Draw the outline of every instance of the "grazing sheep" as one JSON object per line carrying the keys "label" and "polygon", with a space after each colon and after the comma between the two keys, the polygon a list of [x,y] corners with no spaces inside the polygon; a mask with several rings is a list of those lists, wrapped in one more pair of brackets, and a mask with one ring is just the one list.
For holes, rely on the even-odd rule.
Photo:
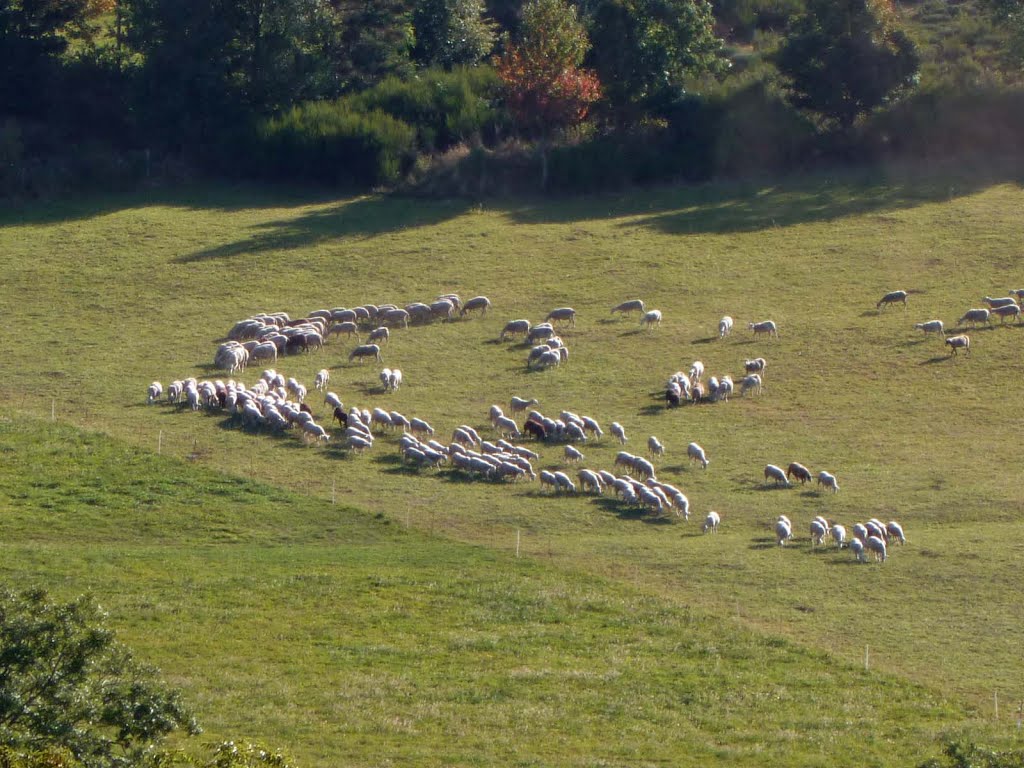
{"label": "grazing sheep", "polygon": [[539,474],[539,481],[542,491],[545,486],[550,486],[553,490],[558,491],[559,487],[558,481],[554,473],[547,470],[542,470]]}
{"label": "grazing sheep", "polygon": [[494,428],[503,436],[509,436],[513,438],[517,438],[521,437],[521,433],[515,421],[508,417],[501,415],[494,420]]}
{"label": "grazing sheep", "polygon": [[494,426],[496,421],[496,420],[504,415],[502,408],[495,404],[490,406],[489,413],[489,419]]}
{"label": "grazing sheep", "polygon": [[887,549],[885,541],[880,537],[872,535],[868,537],[864,545],[873,555],[876,562],[884,562],[887,558]]}
{"label": "grazing sheep", "polygon": [[719,337],[721,340],[730,334],[734,324],[731,316],[726,315],[721,318],[718,325]]}
{"label": "grazing sheep", "polygon": [[410,420],[400,413],[396,411],[391,411],[389,414],[392,427],[401,427],[404,432],[410,428],[411,424]]}
{"label": "grazing sheep", "polygon": [[326,369],[320,369],[315,376],[314,383],[314,389],[321,392],[325,391],[330,379],[330,372]]}
{"label": "grazing sheep", "polygon": [[829,526],[823,523],[820,519],[816,518],[810,522],[809,530],[812,544],[812,547],[822,545],[829,534]]}
{"label": "grazing sheep", "polygon": [[465,302],[460,312],[460,316],[463,317],[468,313],[474,311],[479,311],[481,316],[485,316],[488,310],[491,306],[490,300],[485,296],[476,296]]}
{"label": "grazing sheep", "polygon": [[564,456],[566,461],[571,462],[577,462],[582,461],[585,457],[580,451],[573,446],[568,444],[564,446]]}
{"label": "grazing sheep", "polygon": [[547,428],[540,422],[529,419],[524,423],[522,432],[532,437],[537,440],[546,440],[547,436]]}
{"label": "grazing sheep", "polygon": [[785,472],[782,468],[772,464],[767,464],[764,469],[764,476],[766,483],[770,480],[774,481],[776,486],[781,485],[789,488],[790,485]]}
{"label": "grazing sheep", "polygon": [[510,401],[510,408],[513,413],[519,413],[534,405],[538,405],[539,402],[536,398],[528,399],[513,396]]}
{"label": "grazing sheep", "polygon": [[778,546],[785,546],[786,542],[792,538],[792,527],[790,522],[787,518],[781,517],[776,521],[774,528]]}
{"label": "grazing sheep", "polygon": [[651,455],[662,456],[665,454],[665,449],[663,444],[654,436],[650,436],[648,439],[648,450]]}
{"label": "grazing sheep", "polygon": [[543,341],[548,340],[556,336],[553,326],[549,323],[541,323],[531,327],[527,334],[526,341],[530,345]]}
{"label": "grazing sheep", "polygon": [[706,533],[709,531],[716,534],[721,521],[720,515],[714,511],[709,511],[702,526],[702,532]]}
{"label": "grazing sheep", "polygon": [[687,448],[687,454],[690,460],[702,463],[702,467],[705,471],[709,463],[704,450],[700,445],[695,442],[691,442]]}
{"label": "grazing sheep", "polygon": [[148,404],[153,404],[160,398],[163,392],[163,387],[159,381],[153,381],[149,386],[147,392],[147,400]]}
{"label": "grazing sheep", "polygon": [[974,308],[969,310],[957,320],[957,325],[961,326],[966,322],[976,325],[978,323],[991,323],[991,313],[989,309],[985,308]]}
{"label": "grazing sheep", "polygon": [[1016,305],[1016,299],[1012,296],[993,298],[986,295],[983,300],[990,308],[995,309],[1012,305]]}
{"label": "grazing sheep", "polygon": [[804,484],[812,480],[810,471],[804,466],[797,462],[793,462],[788,465],[786,472],[787,479],[795,478]]}
{"label": "grazing sheep", "polygon": [[914,329],[923,331],[924,334],[935,333],[942,335],[944,334],[944,326],[942,320],[931,320],[929,321],[915,324]]}
{"label": "grazing sheep", "polygon": [[622,444],[626,444],[627,440],[624,428],[617,422],[612,422],[610,429],[611,434]]}
{"label": "grazing sheep", "polygon": [[753,331],[755,337],[761,334],[766,334],[770,337],[775,336],[777,339],[779,335],[775,322],[771,320],[766,320],[764,321],[748,323],[748,328]]}
{"label": "grazing sheep", "polygon": [[568,475],[560,471],[555,471],[553,474],[559,491],[564,490],[573,493],[577,492],[576,485],[571,480]]}
{"label": "grazing sheep", "polygon": [[688,378],[693,383],[700,382],[705,370],[704,364],[699,360],[695,360],[691,365]]}
{"label": "grazing sheep", "polygon": [[819,486],[823,486],[835,493],[839,492],[839,488],[836,477],[832,474],[826,471],[822,471],[818,473],[817,483]]}
{"label": "grazing sheep", "polygon": [[893,539],[897,541],[903,546],[906,542],[906,538],[901,525],[895,521],[891,521],[886,524],[885,529],[889,536]]}
{"label": "grazing sheep", "polygon": [[303,425],[303,431],[304,435],[312,439],[316,442],[329,442],[330,436],[324,427],[313,422],[309,421]]}
{"label": "grazing sheep", "polygon": [[603,495],[604,489],[604,485],[598,473],[588,469],[581,469],[578,473],[581,489],[585,490],[589,489],[599,495]]}
{"label": "grazing sheep", "polygon": [[904,290],[896,290],[886,294],[876,303],[876,309],[880,311],[883,307],[897,303],[901,303],[906,308],[908,292]]}
{"label": "grazing sheep", "polygon": [[576,315],[576,310],[570,307],[562,307],[551,310],[545,318],[545,322],[560,322],[567,323],[571,327],[575,327]]}
{"label": "grazing sheep", "polygon": [[858,538],[853,538],[850,542],[849,547],[858,562],[866,562],[866,557],[864,554],[864,542]]}
{"label": "grazing sheep", "polygon": [[660,310],[654,309],[647,312],[641,317],[640,324],[642,326],[646,326],[649,330],[656,326],[660,326],[662,319],[662,314]]}
{"label": "grazing sheep", "polygon": [[353,321],[345,321],[341,322],[333,322],[326,332],[328,337],[333,335],[338,336],[343,334],[349,337],[355,336],[358,342],[359,337],[357,324]]}
{"label": "grazing sheep", "polygon": [[832,525],[830,533],[838,548],[842,548],[847,540],[846,531],[845,527],[837,523]]}
{"label": "grazing sheep", "polygon": [[391,368],[383,368],[379,375],[379,378],[385,391],[388,391],[391,374]]}
{"label": "grazing sheep", "polygon": [[966,354],[970,354],[970,338],[964,334],[955,336],[945,339],[945,344],[949,346],[951,355],[956,355],[960,349],[964,350]]}
{"label": "grazing sheep", "polygon": [[499,336],[500,342],[510,336],[525,335],[529,333],[531,326],[530,321],[525,319],[518,319],[507,322],[503,328]]}
{"label": "grazing sheep", "polygon": [[600,439],[604,434],[598,422],[591,417],[585,415],[581,417],[581,424],[583,431],[592,433],[595,439]]}
{"label": "grazing sheep", "polygon": [[744,369],[746,374],[757,374],[763,377],[766,367],[766,359],[758,357],[754,359],[744,360]]}
{"label": "grazing sheep", "polygon": [[355,347],[350,354],[348,358],[349,362],[358,358],[361,362],[364,358],[371,357],[375,358],[378,362],[382,360],[380,352],[380,347],[376,344],[368,344]]}
{"label": "grazing sheep", "polygon": [[638,312],[643,313],[645,310],[645,305],[643,301],[638,299],[623,302],[612,308],[611,315],[617,312],[625,315],[634,312]]}
{"label": "grazing sheep", "polygon": [[748,376],[744,376],[742,381],[739,384],[739,394],[744,395],[752,390],[753,390],[755,394],[760,394],[764,384],[758,374],[751,374]]}
{"label": "grazing sheep", "polygon": [[377,342],[388,343],[390,338],[390,330],[385,326],[381,326],[372,330],[368,336],[367,341],[371,343]]}
{"label": "grazing sheep", "polygon": [[1015,319],[1019,319],[1021,314],[1021,309],[1016,303],[992,308],[992,314],[1000,317],[1001,324],[1005,323],[1008,318]]}

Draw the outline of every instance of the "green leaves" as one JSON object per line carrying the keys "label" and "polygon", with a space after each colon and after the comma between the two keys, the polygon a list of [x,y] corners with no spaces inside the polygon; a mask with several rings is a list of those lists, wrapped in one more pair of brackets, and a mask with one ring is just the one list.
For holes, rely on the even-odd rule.
{"label": "green leaves", "polygon": [[101,608],[85,596],[66,603],[52,602],[44,591],[35,590],[18,593],[0,590],[0,744],[16,748],[64,747],[90,768],[104,768],[138,756],[162,736],[180,728],[198,733],[198,726],[176,693],[156,678],[156,671],[138,664],[127,649],[117,643]]}

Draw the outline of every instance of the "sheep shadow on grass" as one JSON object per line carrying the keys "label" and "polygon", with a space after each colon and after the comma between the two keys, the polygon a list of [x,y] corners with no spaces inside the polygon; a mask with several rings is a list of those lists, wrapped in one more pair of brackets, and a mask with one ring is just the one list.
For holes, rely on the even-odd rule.
{"label": "sheep shadow on grass", "polygon": [[945,354],[944,355],[933,357],[926,360],[921,361],[918,365],[931,365],[941,363],[948,361],[954,356]]}
{"label": "sheep shadow on grass", "polygon": [[719,336],[709,336],[695,339],[690,343],[697,345],[701,345],[713,343],[719,340]]}
{"label": "sheep shadow on grass", "polygon": [[668,525],[674,522],[672,517],[665,515],[655,515],[642,507],[628,505],[618,499],[605,497],[594,497],[594,503],[604,511],[614,515],[621,520],[636,521],[651,525]]}

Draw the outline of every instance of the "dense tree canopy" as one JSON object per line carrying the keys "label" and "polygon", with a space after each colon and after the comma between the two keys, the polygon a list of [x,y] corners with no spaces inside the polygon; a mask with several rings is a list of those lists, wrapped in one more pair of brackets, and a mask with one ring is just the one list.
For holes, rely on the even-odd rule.
{"label": "dense tree canopy", "polygon": [[887,0],[809,0],[806,13],[799,17],[774,58],[780,71],[791,83],[793,104],[821,115],[844,130],[849,128],[858,116],[878,107],[894,94],[913,85],[919,66],[919,60],[915,45],[897,25],[892,7]]}
{"label": "dense tree canopy", "polygon": [[606,99],[618,123],[629,123],[652,111],[656,112],[681,96],[685,78],[722,68],[724,61],[720,56],[722,41],[715,36],[711,6],[701,0],[594,0],[588,4],[591,47],[587,63],[594,68],[600,78]]}
{"label": "dense tree canopy", "polygon": [[141,753],[165,735],[177,729],[199,730],[177,694],[156,679],[153,672],[136,662],[128,650],[116,642],[101,610],[90,599],[80,598],[67,603],[54,602],[42,591],[18,593],[0,590],[0,745],[33,749],[62,746],[89,768],[105,768],[137,760]]}
{"label": "dense tree canopy", "polygon": [[484,17],[485,8],[483,0],[419,0],[413,13],[415,37],[414,59],[422,66],[440,66],[450,70],[451,66],[476,64],[490,54],[495,42],[494,25]]}

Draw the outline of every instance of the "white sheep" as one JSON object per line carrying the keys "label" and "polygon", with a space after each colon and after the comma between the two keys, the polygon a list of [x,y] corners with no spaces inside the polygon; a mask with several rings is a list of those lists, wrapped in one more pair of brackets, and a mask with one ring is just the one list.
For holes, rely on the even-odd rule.
{"label": "white sheep", "polygon": [[991,313],[989,309],[985,308],[971,308],[957,320],[957,326],[961,326],[966,322],[976,325],[978,323],[985,323],[987,324],[991,322]]}
{"label": "white sheep", "polygon": [[489,419],[494,426],[496,421],[496,420],[504,415],[503,409],[499,406],[495,404],[490,406],[489,413]]}
{"label": "white sheep", "polygon": [[651,455],[658,456],[663,456],[665,453],[664,445],[659,441],[657,437],[652,435],[648,439],[648,450]]}
{"label": "white sheep", "polygon": [[596,439],[603,437],[603,432],[598,422],[592,418],[585,415],[581,417],[582,427],[584,431],[592,433]]}
{"label": "white sheep", "polygon": [[930,333],[938,333],[940,336],[944,334],[944,323],[940,320],[931,320],[924,322],[915,324],[914,329],[923,331],[922,332],[926,335]]}
{"label": "white sheep", "polygon": [[576,485],[571,480],[568,475],[560,471],[553,472],[557,485],[558,490],[564,490],[573,493],[577,492]]}
{"label": "white sheep", "polygon": [[829,534],[829,527],[820,520],[816,518],[809,525],[812,547],[822,545]]}
{"label": "white sheep", "polygon": [[499,340],[502,341],[506,339],[506,337],[520,335],[528,335],[531,325],[530,321],[526,319],[515,319],[507,322],[503,328],[499,336]]}
{"label": "white sheep", "polygon": [[695,360],[690,367],[689,376],[689,380],[693,383],[700,382],[705,370],[704,364],[699,360]]}
{"label": "white sheep", "polygon": [[490,300],[485,296],[476,296],[465,302],[460,312],[460,316],[464,316],[471,311],[479,311],[481,316],[485,316],[488,310],[491,306]]}
{"label": "white sheep", "polygon": [[581,489],[585,490],[588,489],[599,495],[603,495],[604,490],[603,483],[598,473],[588,469],[581,469],[578,473]]}
{"label": "white sheep", "polygon": [[510,408],[513,413],[518,413],[523,411],[532,406],[540,404],[536,398],[527,399],[513,396],[510,401]]}
{"label": "white sheep", "polygon": [[705,450],[696,442],[691,442],[687,448],[687,454],[690,460],[700,462],[705,470],[710,462],[709,461],[706,456]]}
{"label": "white sheep", "polygon": [[321,369],[315,374],[314,385],[315,390],[322,392],[326,390],[328,384],[330,379],[330,373],[328,369]]}
{"label": "white sheep", "polygon": [[777,544],[780,546],[785,546],[786,542],[792,538],[792,527],[790,521],[782,515],[776,522],[774,527]]}
{"label": "white sheep", "polygon": [[709,531],[716,534],[721,521],[720,515],[714,511],[709,511],[702,526],[702,532],[706,533]]}
{"label": "white sheep", "polygon": [[379,378],[385,391],[389,391],[389,385],[391,374],[391,368],[384,368],[379,374]]}
{"label": "white sheep", "polygon": [[760,394],[763,387],[762,377],[756,373],[745,376],[741,381],[740,386],[740,392],[741,396],[745,396],[748,392],[752,391],[756,394]]}
{"label": "white sheep", "polygon": [[367,344],[365,345],[360,345],[354,348],[349,355],[348,360],[351,361],[358,358],[361,361],[369,356],[375,358],[378,362],[382,360],[380,346],[376,344]]}
{"label": "white sheep", "polygon": [[584,455],[575,447],[568,444],[564,446],[564,457],[567,462],[578,462],[584,460]]}
{"label": "white sheep", "polygon": [[496,418],[494,424],[495,429],[503,436],[509,436],[515,438],[521,437],[521,433],[515,421],[503,415]]}
{"label": "white sheep", "polygon": [[722,339],[730,334],[734,324],[731,316],[726,315],[721,318],[718,325],[719,338]]}
{"label": "white sheep", "polygon": [[878,536],[871,535],[866,539],[865,546],[867,550],[871,551],[876,561],[884,562],[887,557],[887,548],[884,539]]}
{"label": "white sheep", "polygon": [[864,542],[858,538],[853,538],[850,542],[849,547],[858,562],[866,562],[866,557],[864,554]]}
{"label": "white sheep", "polygon": [[847,536],[845,527],[838,523],[831,526],[831,535],[838,548],[842,548],[846,541]]}
{"label": "white sheep", "polygon": [[777,486],[780,485],[787,487],[791,486],[786,476],[785,472],[782,468],[772,464],[767,464],[764,469],[764,476],[766,483],[771,479]]}
{"label": "white sheep", "polygon": [[950,346],[950,355],[956,355],[962,348],[966,354],[970,354],[970,338],[964,334],[955,336],[945,339],[945,345]]}
{"label": "white sheep", "polygon": [[1001,324],[1005,323],[1008,318],[1013,319],[1019,319],[1021,314],[1021,309],[1016,303],[992,308],[992,314],[1000,317]]}
{"label": "white sheep", "polygon": [[399,389],[403,381],[403,375],[401,369],[392,369],[386,388],[393,392]]}
{"label": "white sheep", "polygon": [[754,359],[744,360],[744,369],[746,374],[758,374],[763,377],[766,367],[766,359],[758,357]]}
{"label": "white sheep", "polygon": [[891,521],[886,524],[885,529],[889,536],[897,541],[902,545],[906,543],[906,538],[902,526],[896,521]]}
{"label": "white sheep", "polygon": [[158,381],[153,381],[149,386],[147,390],[147,400],[148,404],[153,404],[160,398],[163,392],[162,384]]}
{"label": "white sheep", "polygon": [[410,419],[409,429],[412,433],[418,435],[424,435],[431,436],[434,434],[434,430],[430,424],[424,420],[415,417]]}
{"label": "white sheep", "polygon": [[835,493],[839,492],[839,487],[835,475],[826,471],[820,471],[817,478],[817,484]]}
{"label": "white sheep", "polygon": [[545,322],[561,322],[568,323],[568,326],[575,327],[576,321],[576,309],[569,307],[562,307],[551,310],[545,318]]}
{"label": "white sheep", "polygon": [[766,334],[770,337],[774,336],[777,338],[779,336],[776,323],[771,320],[764,320],[764,321],[748,323],[748,328],[753,331],[755,337],[761,334]]}
{"label": "white sheep", "polygon": [[896,290],[885,294],[876,304],[876,309],[880,311],[883,307],[897,303],[901,303],[906,309],[908,292],[904,290]]}
{"label": "white sheep", "polygon": [[645,305],[643,301],[638,299],[623,302],[612,308],[611,314],[618,312],[622,314],[628,314],[637,311],[643,313],[645,310]]}
{"label": "white sheep", "polygon": [[626,444],[627,440],[624,428],[617,422],[612,422],[610,429],[611,434],[622,444]]}
{"label": "white sheep", "polygon": [[1016,299],[1012,296],[993,298],[986,295],[983,300],[990,308],[995,309],[1012,305],[1016,305]]}
{"label": "white sheep", "polygon": [[642,326],[646,326],[649,330],[656,326],[660,326],[662,319],[662,315],[661,311],[657,309],[649,310],[641,317],[640,324]]}

